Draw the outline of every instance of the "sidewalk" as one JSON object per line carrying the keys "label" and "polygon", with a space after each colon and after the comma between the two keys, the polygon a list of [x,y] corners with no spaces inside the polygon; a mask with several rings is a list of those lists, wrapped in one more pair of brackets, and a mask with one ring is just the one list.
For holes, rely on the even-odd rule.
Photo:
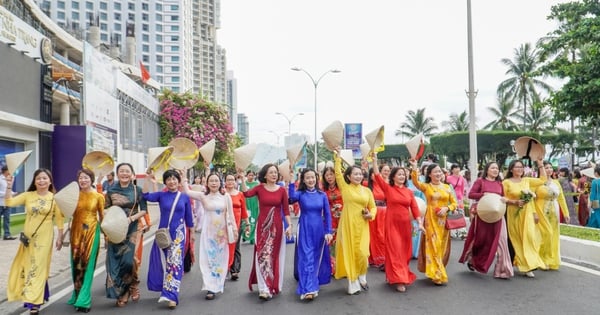
{"label": "sidewalk", "polygon": [[[8,274],[17,251],[20,242],[17,238],[16,240],[0,240],[0,252],[3,256],[0,260],[0,275],[0,314],[11,314],[19,311],[22,307],[22,302],[18,301],[14,302],[8,302],[6,291]],[[57,292],[57,288],[61,287],[71,282],[70,263],[70,247],[66,247],[57,252],[54,248],[52,258],[48,283],[50,288],[51,295]],[[153,236],[160,217],[158,205],[154,203],[148,203],[148,207],[152,222],[152,229],[145,234],[145,238]],[[103,266],[105,262],[104,237],[102,238],[96,267]]]}

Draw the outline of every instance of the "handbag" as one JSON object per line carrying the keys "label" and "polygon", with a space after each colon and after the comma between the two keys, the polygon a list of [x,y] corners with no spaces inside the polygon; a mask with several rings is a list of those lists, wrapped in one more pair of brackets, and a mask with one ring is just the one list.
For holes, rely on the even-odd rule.
{"label": "handbag", "polygon": [[[28,247],[30,243],[30,237],[28,237],[22,230],[19,235],[19,239],[23,246]],[[37,232],[43,223],[46,219],[50,212],[52,212],[54,200],[54,198],[53,197],[50,207],[50,209],[46,214],[43,219],[37,227],[31,237],[32,239],[37,233]]]}
{"label": "handbag", "polygon": [[456,210],[448,213],[446,218],[445,227],[448,230],[452,230],[456,229],[465,228],[466,226],[466,222],[463,211]]}
{"label": "handbag", "polygon": [[155,241],[158,247],[162,249],[166,249],[166,248],[170,247],[173,242],[170,233],[169,228],[176,205],[180,196],[181,192],[178,191],[173,203],[170,213],[168,222],[167,227],[157,229],[155,236]]}
{"label": "handbag", "polygon": [[597,209],[600,208],[600,201],[598,200],[592,200],[591,204],[591,208],[593,209]]}

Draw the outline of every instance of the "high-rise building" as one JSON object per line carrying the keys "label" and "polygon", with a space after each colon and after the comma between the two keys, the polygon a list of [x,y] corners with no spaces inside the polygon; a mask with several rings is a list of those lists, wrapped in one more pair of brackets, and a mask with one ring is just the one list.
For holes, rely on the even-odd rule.
{"label": "high-rise building", "polygon": [[237,132],[242,141],[243,146],[244,145],[249,143],[249,136],[250,138],[249,130],[249,126],[248,117],[244,114],[243,113],[239,113],[238,115],[237,113]]}
{"label": "high-rise building", "polygon": [[239,128],[238,127],[237,101],[237,81],[234,75],[233,71],[226,71],[226,82],[227,84],[226,89],[227,95],[227,99],[226,103],[228,107],[228,111],[232,127],[233,132],[237,132]]}

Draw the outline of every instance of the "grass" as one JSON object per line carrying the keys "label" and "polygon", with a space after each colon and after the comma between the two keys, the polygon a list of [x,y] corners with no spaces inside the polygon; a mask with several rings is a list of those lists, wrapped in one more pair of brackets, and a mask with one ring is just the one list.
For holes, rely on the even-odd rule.
{"label": "grass", "polygon": [[560,224],[560,234],[566,236],[587,240],[600,242],[600,229],[583,227],[570,225]]}
{"label": "grass", "polygon": [[26,214],[22,213],[20,214],[16,214],[11,216],[10,223],[10,231],[12,235],[16,235],[20,233],[23,229],[25,219],[25,215]]}

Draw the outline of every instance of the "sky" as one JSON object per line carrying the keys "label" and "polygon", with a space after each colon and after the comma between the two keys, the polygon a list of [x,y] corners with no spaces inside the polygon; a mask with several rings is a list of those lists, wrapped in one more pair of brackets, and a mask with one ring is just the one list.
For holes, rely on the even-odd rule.
{"label": "sky", "polygon": [[[384,144],[404,143],[408,139],[394,135],[410,110],[426,108],[425,113],[439,126],[453,113],[468,111],[467,13],[467,1],[448,0],[408,1],[373,0],[369,1],[347,0],[221,0],[220,28],[217,32],[217,41],[227,52],[227,67],[237,79],[237,97],[238,113],[244,113],[249,119],[251,143],[277,143],[278,135],[281,146],[290,126],[287,120],[275,112],[282,112],[290,118],[301,113],[292,120],[291,133],[307,134],[312,143],[315,135],[314,84],[304,72],[291,71],[291,67],[301,67],[315,78],[332,69],[339,69],[341,73],[327,73],[319,83],[317,90],[317,137],[321,140],[321,131],[336,119],[344,123],[363,123],[363,135],[384,124],[385,128]],[[487,108],[497,105],[496,91],[498,84],[506,78],[506,67],[499,60],[513,57],[515,49],[526,42],[533,43],[556,28],[556,22],[547,20],[552,5],[568,1],[545,0],[514,0],[494,1],[472,0],[472,16],[474,79],[477,96],[475,100],[477,125],[480,129],[493,119]]]}

